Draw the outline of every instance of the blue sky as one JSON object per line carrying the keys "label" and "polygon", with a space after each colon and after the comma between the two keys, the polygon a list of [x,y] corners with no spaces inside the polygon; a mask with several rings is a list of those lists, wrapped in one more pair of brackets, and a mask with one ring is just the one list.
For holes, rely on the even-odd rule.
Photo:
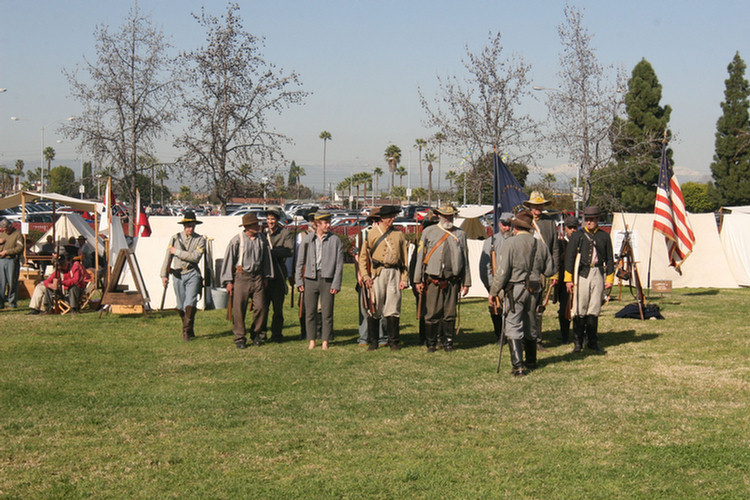
{"label": "blue sky", "polygon": [[[462,62],[467,46],[473,53],[482,50],[491,31],[500,31],[505,52],[521,55],[532,68],[534,85],[556,87],[560,46],[556,27],[562,22],[564,1],[407,1],[262,1],[239,1],[246,30],[265,37],[264,56],[279,67],[300,73],[304,88],[311,93],[303,106],[292,108],[272,123],[296,143],[285,149],[285,156],[306,168],[305,184],[317,186],[322,182],[322,141],[317,137],[322,130],[330,131],[334,139],[328,143],[328,180],[335,182],[355,171],[385,168],[383,151],[392,142],[403,150],[403,165],[412,167],[411,182],[415,187],[418,179],[415,139],[428,137],[435,131],[424,128],[425,115],[418,102],[418,87],[428,96],[434,96],[438,75],[464,75]],[[709,180],[715,133],[729,63],[737,50],[747,62],[750,42],[746,25],[750,15],[750,2],[638,1],[580,1],[571,4],[583,9],[585,25],[594,36],[593,43],[601,64],[621,66],[628,72],[644,57],[652,64],[663,87],[662,103],[671,105],[676,171],[681,182]],[[117,29],[133,3],[120,0],[0,0],[0,87],[9,89],[0,95],[0,163],[10,167],[20,158],[32,169],[39,165],[42,126],[81,112],[79,104],[69,98],[69,87],[61,69],[74,69],[85,57],[95,58],[93,31],[99,23]],[[139,5],[170,36],[176,50],[190,50],[202,44],[205,36],[191,15],[205,3],[209,12],[219,15],[225,11],[226,3],[189,0],[140,0]],[[56,164],[66,164],[79,171],[82,156],[71,142],[57,143],[56,124],[45,127],[45,145],[56,147]],[[560,180],[575,175],[565,159],[540,151],[536,174],[555,173]],[[178,153],[170,147],[171,139],[165,138],[156,153],[160,161],[173,161]],[[537,103],[530,99],[524,109],[542,121],[547,117],[541,94]],[[443,171],[459,166],[460,158],[443,157]]]}

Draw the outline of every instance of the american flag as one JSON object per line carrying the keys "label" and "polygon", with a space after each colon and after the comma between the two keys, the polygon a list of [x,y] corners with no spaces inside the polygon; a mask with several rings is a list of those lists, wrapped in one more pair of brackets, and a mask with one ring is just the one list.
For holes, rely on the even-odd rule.
{"label": "american flag", "polygon": [[689,222],[681,189],[667,155],[666,142],[662,148],[662,154],[658,185],[657,187],[653,228],[665,235],[670,265],[678,269],[692,251],[695,241],[695,237]]}

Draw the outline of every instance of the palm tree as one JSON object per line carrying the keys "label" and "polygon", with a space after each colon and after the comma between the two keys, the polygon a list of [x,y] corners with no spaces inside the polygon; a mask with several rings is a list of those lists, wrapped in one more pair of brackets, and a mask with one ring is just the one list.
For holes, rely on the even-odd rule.
{"label": "palm tree", "polygon": [[16,190],[20,189],[20,177],[23,176],[23,172],[25,164],[23,160],[19,159],[17,159],[15,164],[16,170],[16,186],[17,186]]}
{"label": "palm tree", "polygon": [[376,167],[373,171],[372,175],[376,176],[375,177],[375,184],[376,182],[375,190],[374,194],[375,193],[379,195],[379,179],[383,174],[384,173],[380,167]]}
{"label": "palm tree", "polygon": [[328,140],[332,140],[332,136],[330,132],[324,130],[320,133],[319,138],[323,140],[324,144],[323,157],[323,195],[325,196],[327,191],[326,188],[326,148]]}
{"label": "palm tree", "polygon": [[425,161],[429,162],[427,167],[428,173],[428,205],[432,206],[431,205],[432,197],[433,190],[432,183],[433,163],[437,158],[435,154],[431,152],[425,154]]}
{"label": "palm tree", "polygon": [[160,181],[160,202],[163,208],[164,206],[164,181],[169,178],[165,168],[161,167],[157,169],[155,175],[155,179]]}
{"label": "palm tree", "polygon": [[391,174],[391,192],[394,185],[394,175],[397,167],[400,162],[401,156],[401,150],[398,146],[391,144],[386,148],[385,153],[385,158],[388,164],[389,170]]}
{"label": "palm tree", "polygon": [[368,185],[372,185],[372,174],[367,172],[361,172],[357,174],[359,182],[363,185],[363,198],[366,202],[367,196]]}
{"label": "palm tree", "polygon": [[399,176],[400,180],[400,186],[404,187],[403,186],[403,177],[409,174],[404,166],[400,166],[395,170],[395,174]]}
{"label": "palm tree", "polygon": [[[347,189],[349,190],[349,198],[351,198],[351,194],[352,186],[353,181],[351,177],[348,177],[343,180],[337,185],[337,190],[338,190],[342,191],[342,195],[343,195],[343,191]],[[350,207],[351,209],[351,205],[350,203]]]}
{"label": "palm tree", "polygon": [[422,151],[423,147],[428,143],[423,139],[419,138],[415,140],[414,148],[418,149],[419,166],[420,182],[420,187],[423,187],[423,183],[422,166],[421,161]]}
{"label": "palm tree", "polygon": [[450,191],[454,190],[453,189],[453,182],[457,177],[457,175],[455,171],[451,170],[446,173],[445,179],[446,178],[450,183]]}
{"label": "palm tree", "polygon": [[49,176],[49,173],[51,169],[51,162],[55,157],[55,151],[52,147],[48,147],[44,148],[43,153],[43,158],[47,161],[47,165],[46,172],[44,170],[42,173],[42,184],[40,189],[43,194],[44,190],[44,178]]}
{"label": "palm tree", "polygon": [[300,177],[306,175],[306,173],[303,167],[297,165],[293,160],[290,166],[289,180],[294,180],[296,185],[297,194],[296,198],[299,199],[300,195],[300,190],[301,184]]}
{"label": "palm tree", "polygon": [[442,142],[444,142],[446,138],[445,134],[441,133],[442,132],[437,132],[433,137],[433,141],[438,142],[438,184],[437,188],[439,192],[440,190],[441,166]]}

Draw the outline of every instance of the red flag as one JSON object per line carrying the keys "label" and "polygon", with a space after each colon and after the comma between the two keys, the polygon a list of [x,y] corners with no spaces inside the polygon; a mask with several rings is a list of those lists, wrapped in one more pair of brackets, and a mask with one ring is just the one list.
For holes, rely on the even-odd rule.
{"label": "red flag", "polygon": [[137,237],[149,237],[151,234],[151,230],[148,218],[142,206],[141,201],[139,190],[135,190],[137,191],[135,212],[135,228],[134,235]]}
{"label": "red flag", "polygon": [[692,251],[695,241],[695,237],[688,219],[684,201],[680,186],[667,156],[665,143],[662,149],[662,157],[659,178],[656,195],[655,212],[653,227],[665,236],[670,264],[677,270]]}

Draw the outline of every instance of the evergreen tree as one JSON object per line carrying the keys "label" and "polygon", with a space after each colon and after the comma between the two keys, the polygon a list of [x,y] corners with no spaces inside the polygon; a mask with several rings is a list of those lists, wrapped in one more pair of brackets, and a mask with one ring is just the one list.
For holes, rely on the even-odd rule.
{"label": "evergreen tree", "polygon": [[[671,136],[671,132],[667,129],[672,107],[659,105],[662,95],[662,87],[650,63],[643,58],[634,68],[628,83],[628,93],[624,96],[627,118],[614,117],[611,134],[615,162],[593,175],[592,195],[593,201],[608,210],[625,210],[639,212],[653,211],[660,164],[662,142],[666,131],[667,142]],[[671,160],[672,152],[670,148],[667,153]]]}
{"label": "evergreen tree", "polygon": [[728,67],[729,78],[725,82],[725,98],[721,105],[724,114],[717,120],[717,131],[715,137],[715,153],[711,168],[715,189],[711,191],[716,197],[716,202],[721,205],[742,205],[750,203],[750,119],[748,110],[750,90],[745,75],[746,64],[737,52]]}

